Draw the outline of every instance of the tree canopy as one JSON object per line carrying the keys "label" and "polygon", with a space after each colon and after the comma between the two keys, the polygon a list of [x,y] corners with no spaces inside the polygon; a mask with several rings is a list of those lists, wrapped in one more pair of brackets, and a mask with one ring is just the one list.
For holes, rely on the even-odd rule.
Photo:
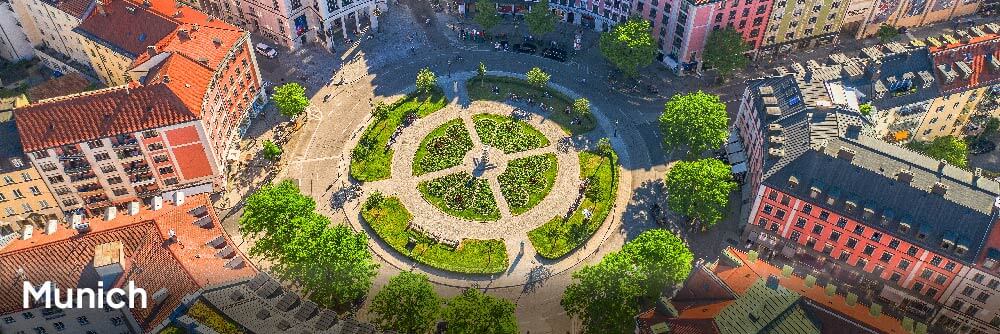
{"label": "tree canopy", "polygon": [[916,141],[912,141],[907,144],[907,147],[914,150],[936,159],[942,159],[953,165],[963,168],[967,166],[967,158],[968,148],[966,143],[962,140],[954,136],[950,135],[936,138],[929,142]]}
{"label": "tree canopy", "polygon": [[542,70],[538,67],[534,67],[526,73],[527,81],[532,85],[538,87],[545,87],[550,79],[550,75]]}
{"label": "tree canopy", "polygon": [[577,99],[573,102],[572,109],[575,114],[580,117],[588,117],[591,113],[590,101],[582,97]]}
{"label": "tree canopy", "polygon": [[244,212],[239,221],[240,231],[244,238],[251,238],[257,240],[248,253],[253,256],[260,256],[266,259],[273,260],[281,253],[282,245],[289,243],[294,233],[294,225],[290,223],[293,218],[303,217],[311,214],[315,208],[315,200],[300,193],[298,188],[290,181],[286,180],[277,184],[266,185],[249,196],[245,202]]}
{"label": "tree canopy", "polygon": [[525,15],[524,21],[525,20],[531,33],[537,35],[543,35],[554,30],[557,19],[555,15],[549,10],[548,0],[541,0],[531,6],[531,11]]}
{"label": "tree canopy", "polygon": [[645,291],[644,295],[649,301],[658,298],[663,289],[684,281],[691,271],[694,256],[683,240],[674,234],[664,229],[654,229],[643,232],[635,239],[628,242],[621,250],[635,265],[638,271],[644,274],[638,278]]}
{"label": "tree canopy", "polygon": [[712,31],[707,40],[703,55],[703,59],[706,65],[716,69],[721,77],[726,77],[735,70],[746,67],[750,60],[744,54],[753,48],[743,40],[742,35],[731,27],[727,27],[722,29]]}
{"label": "tree canopy", "polygon": [[476,11],[473,20],[483,28],[483,30],[488,31],[500,23],[501,19],[502,19],[496,9],[496,3],[493,1],[486,0],[484,1],[477,1],[475,5]]}
{"label": "tree canopy", "polygon": [[416,80],[416,87],[419,92],[425,93],[431,91],[437,84],[437,78],[435,73],[428,68],[423,68],[417,73]]}
{"label": "tree canopy", "polygon": [[271,97],[281,114],[290,117],[294,117],[305,111],[309,104],[308,99],[305,94],[305,88],[296,82],[292,82],[279,86],[275,87]]}
{"label": "tree canopy", "polygon": [[515,305],[509,301],[499,298],[487,295],[475,288],[469,288],[459,295],[449,300],[443,311],[443,319],[447,324],[447,333],[464,334],[482,333],[487,334],[511,334],[519,332],[515,312]]}
{"label": "tree canopy", "polygon": [[730,192],[738,186],[732,180],[730,167],[721,161],[713,158],[708,158],[695,161],[681,161],[676,163],[667,174],[666,181],[668,196],[668,205],[671,210],[696,220],[706,229],[721,221],[728,202]]}
{"label": "tree canopy", "polygon": [[265,158],[269,160],[276,161],[279,159],[282,153],[282,149],[270,140],[265,140],[263,143],[262,153]]}
{"label": "tree canopy", "polygon": [[652,37],[652,28],[649,21],[636,17],[617,25],[609,32],[602,33],[599,42],[601,52],[612,64],[626,75],[632,77],[637,76],[639,68],[651,64],[655,56],[655,43]]}
{"label": "tree canopy", "polygon": [[660,129],[664,139],[664,147],[670,151],[686,144],[691,154],[698,154],[707,150],[719,148],[726,141],[728,134],[728,117],[725,104],[723,104],[718,96],[698,91],[698,92],[680,95],[675,95],[666,103],[664,113],[659,117]]}
{"label": "tree canopy", "polygon": [[375,314],[374,323],[378,325],[383,329],[390,329],[402,333],[408,333],[421,334],[431,332],[440,314],[442,300],[434,290],[426,275],[403,271],[390,279],[389,283],[375,295],[370,306],[371,312]]}
{"label": "tree canopy", "polygon": [[880,40],[880,42],[885,43],[890,41],[894,38],[899,35],[899,30],[891,25],[885,24],[881,24],[879,28],[876,33],[877,36]]}

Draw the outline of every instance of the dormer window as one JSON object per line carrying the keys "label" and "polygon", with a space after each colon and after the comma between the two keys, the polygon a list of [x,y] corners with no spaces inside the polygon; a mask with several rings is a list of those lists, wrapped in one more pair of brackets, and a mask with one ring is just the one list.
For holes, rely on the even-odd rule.
{"label": "dormer window", "polygon": [[950,249],[953,244],[949,241],[947,240],[943,240],[940,246],[942,249],[946,250]]}
{"label": "dormer window", "polygon": [[904,221],[901,221],[899,227],[899,231],[902,233],[906,233],[910,230],[911,226],[908,222]]}

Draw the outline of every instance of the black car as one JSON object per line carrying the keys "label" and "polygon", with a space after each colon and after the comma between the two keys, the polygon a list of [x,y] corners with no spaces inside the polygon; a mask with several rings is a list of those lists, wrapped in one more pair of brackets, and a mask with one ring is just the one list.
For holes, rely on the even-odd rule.
{"label": "black car", "polygon": [[561,49],[553,47],[554,48],[548,48],[543,51],[543,57],[551,59],[556,60],[564,63],[567,59],[565,51]]}
{"label": "black car", "polygon": [[516,50],[519,52],[530,54],[534,54],[536,52],[537,48],[534,44],[528,43],[523,43],[516,46]]}
{"label": "black car", "polygon": [[991,141],[984,140],[973,143],[969,146],[969,153],[973,155],[979,155],[988,153],[994,151],[996,148],[996,144]]}

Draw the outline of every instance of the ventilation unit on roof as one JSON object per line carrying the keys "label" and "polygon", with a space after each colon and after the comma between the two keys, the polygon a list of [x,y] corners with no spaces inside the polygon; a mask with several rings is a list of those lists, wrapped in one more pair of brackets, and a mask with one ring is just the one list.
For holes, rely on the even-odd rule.
{"label": "ventilation unit on roof", "polygon": [[773,96],[774,91],[772,86],[767,85],[763,85],[758,88],[758,90],[759,94],[763,97],[764,96]]}
{"label": "ventilation unit on roof", "polygon": [[773,123],[771,124],[769,124],[768,127],[769,131],[781,133],[779,132],[782,132],[783,128],[781,124]]}
{"label": "ventilation unit on roof", "polygon": [[966,62],[962,61],[957,61],[955,65],[958,71],[962,76],[963,80],[968,80],[974,72],[972,70]]}
{"label": "ventilation unit on roof", "polygon": [[784,150],[779,148],[770,148],[768,151],[771,156],[778,157],[783,157],[785,154]]}
{"label": "ventilation unit on roof", "polygon": [[914,175],[912,171],[910,170],[905,170],[905,169],[899,171],[896,176],[898,181],[909,184],[912,180]]}
{"label": "ventilation unit on roof", "polygon": [[220,38],[216,37],[212,40],[215,45],[220,45],[222,44],[222,40]]}
{"label": "ventilation unit on roof", "polygon": [[934,81],[934,77],[933,76],[930,72],[926,71],[920,71],[917,73],[921,80],[922,84],[921,88],[928,88],[932,85]]}
{"label": "ventilation unit on roof", "polygon": [[785,143],[785,138],[782,136],[769,136],[769,142],[775,147],[779,147]]}
{"label": "ventilation unit on roof", "polygon": [[938,195],[945,195],[948,189],[948,186],[940,182],[935,182],[935,183],[932,187],[931,192]]}
{"label": "ventilation unit on roof", "polygon": [[954,82],[955,79],[957,79],[958,75],[955,71],[951,70],[947,65],[948,64],[941,64],[937,66],[937,67],[940,72],[945,78],[944,80],[946,84],[950,84],[950,83]]}

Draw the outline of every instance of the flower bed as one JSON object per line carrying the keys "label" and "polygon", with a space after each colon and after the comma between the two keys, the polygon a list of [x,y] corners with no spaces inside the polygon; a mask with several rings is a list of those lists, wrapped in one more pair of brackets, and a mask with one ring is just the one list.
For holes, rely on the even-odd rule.
{"label": "flower bed", "polygon": [[420,182],[419,189],[424,198],[447,214],[464,219],[479,221],[494,221],[500,218],[500,213],[487,180],[475,179],[466,171],[437,178],[433,180]]}
{"label": "flower bed", "polygon": [[394,152],[387,146],[391,137],[404,122],[408,115],[412,114],[414,118],[423,117],[443,108],[447,102],[441,89],[436,89],[428,94],[413,93],[392,104],[387,117],[379,121],[372,122],[365,130],[358,144],[352,151],[351,157],[350,174],[354,179],[361,181],[373,181],[386,179],[391,176],[391,163]]}
{"label": "flower bed", "polygon": [[[361,210],[362,218],[377,235],[381,239],[398,252],[419,262],[432,267],[453,272],[479,274],[503,273],[509,265],[505,246],[502,240],[486,240],[464,239],[455,250],[444,244],[435,242],[425,234],[408,228],[408,224],[413,217],[396,197],[385,198],[372,194]],[[411,239],[415,241],[411,248],[407,248],[407,244]]]}
{"label": "flower bed", "polygon": [[472,140],[461,119],[456,119],[447,122],[435,129],[423,139],[416,153],[413,164],[413,175],[419,175],[456,166],[461,164],[466,154],[473,146]]}
{"label": "flower bed", "polygon": [[[574,100],[550,87],[540,88],[530,85],[527,81],[517,78],[494,76],[486,76],[481,79],[477,77],[469,79],[466,84],[470,99],[474,101],[479,100],[497,101],[504,102],[511,93],[521,96],[531,97],[535,100],[539,100],[547,106],[551,106],[555,110],[545,116],[558,124],[566,132],[575,135],[586,133],[596,128],[596,122],[593,116],[584,117],[577,123],[572,122],[576,116],[563,112],[567,107],[572,105]],[[499,94],[492,92],[494,87],[498,88]],[[548,92],[548,98],[543,94]]]}
{"label": "flower bed", "polygon": [[479,114],[473,116],[474,123],[476,132],[479,136],[483,144],[500,149],[507,154],[530,150],[547,146],[549,143],[548,139],[539,131],[527,123],[505,116],[490,114]]}
{"label": "flower bed", "polygon": [[551,190],[554,183],[557,170],[557,160],[554,154],[549,154],[530,156],[509,161],[506,169],[498,178],[501,192],[510,207],[512,214],[517,215],[526,212],[542,201]]}
{"label": "flower bed", "polygon": [[[616,197],[619,174],[617,156],[613,151],[606,155],[593,152],[579,152],[581,178],[587,180],[587,187],[579,204],[573,212],[567,217],[558,216],[528,233],[529,239],[539,254],[544,258],[555,259],[564,256],[586,242],[598,230],[612,210]],[[591,218],[587,219],[584,213],[585,209],[590,211]]]}

